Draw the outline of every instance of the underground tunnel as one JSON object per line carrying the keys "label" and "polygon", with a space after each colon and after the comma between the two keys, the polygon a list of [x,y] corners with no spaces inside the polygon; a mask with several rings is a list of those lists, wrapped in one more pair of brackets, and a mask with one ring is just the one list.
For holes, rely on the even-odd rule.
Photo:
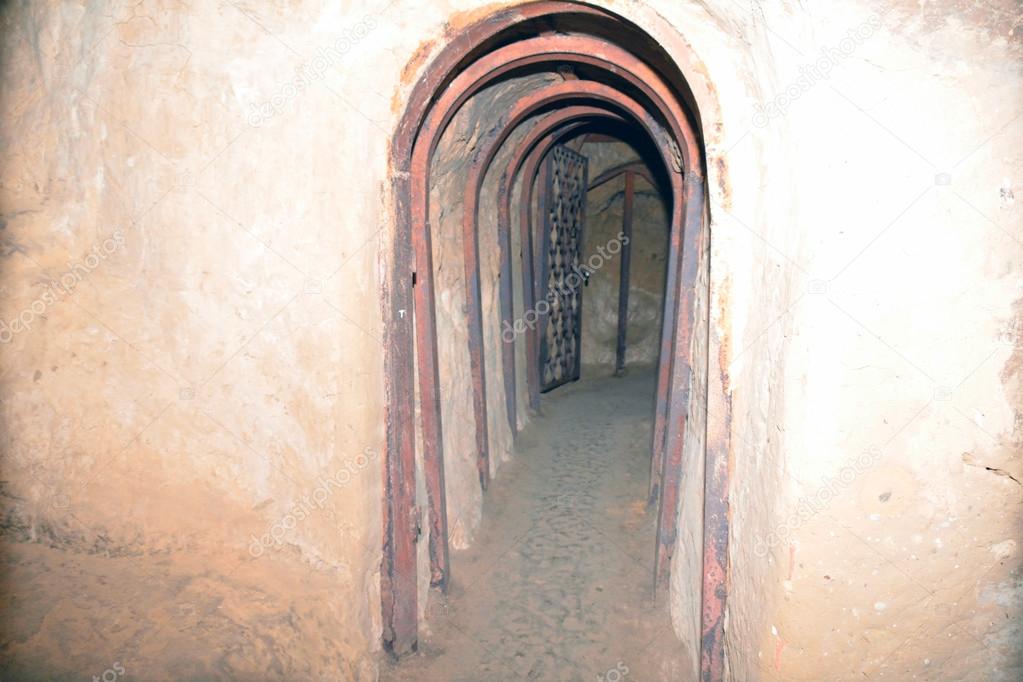
{"label": "underground tunnel", "polygon": [[215,0],[200,2],[1,3],[0,202],[0,679],[446,680],[1019,680],[1023,675],[1019,538],[1023,473],[1023,222],[1015,194],[1023,164],[1023,13],[1017,1],[554,0],[484,3],[477,0]]}
{"label": "underground tunnel", "polygon": [[[621,396],[622,403],[649,403],[649,489],[634,500],[651,506],[650,589],[663,600],[675,550],[686,418],[705,409],[691,393],[695,303],[706,296],[696,282],[706,240],[702,154],[693,111],[687,112],[688,88],[668,56],[633,26],[598,12],[548,13],[554,7],[536,6],[542,21],[517,23],[511,35],[496,19],[448,46],[420,85],[438,87],[436,93],[414,94],[391,152],[399,169],[395,190],[399,234],[410,231],[414,277],[403,276],[408,246],[397,242],[395,280],[413,283],[395,288],[392,306],[407,311],[389,326],[390,413],[382,593],[385,648],[398,658],[417,649],[420,528],[427,528],[430,584],[446,592],[451,579],[450,536],[461,532],[460,483],[476,495],[477,477],[457,479],[449,473],[473,471],[448,462],[445,453],[467,454],[476,465],[479,491],[487,491],[499,464],[490,454],[512,450],[526,409],[542,415],[544,395],[554,399],[558,388],[581,379],[585,360],[588,374],[600,376],[602,326],[614,309],[612,374],[620,376],[626,371],[633,242],[641,235],[632,324],[636,351],[645,351],[651,387],[649,401],[641,393]],[[712,564],[690,589],[705,591],[702,630],[706,675],[722,675],[721,621],[724,592],[721,580],[728,520],[718,513],[700,533],[712,544],[701,556]],[[608,233],[606,214],[618,193],[593,206],[588,186],[592,175],[596,199],[621,184],[618,228]],[[562,651],[529,673],[564,675],[565,659],[583,655]],[[712,513],[725,504],[726,477],[713,476],[708,499]],[[616,295],[603,268],[613,254],[621,254]],[[422,523],[416,497],[417,477],[424,487],[429,523]],[[640,197],[640,231],[635,233],[636,177],[650,186]],[[563,425],[568,441],[580,438],[578,418]],[[589,579],[569,581],[578,603]],[[622,42],[649,50],[644,60],[620,46]],[[467,64],[454,75],[442,71],[448,61]],[[437,300],[466,302],[455,311],[437,305]],[[527,509],[543,502],[524,492],[522,503]],[[444,401],[441,396],[461,390],[462,400]],[[692,510],[682,518],[691,524],[703,523]],[[518,208],[519,231],[512,230],[512,208]],[[446,429],[443,424],[472,425],[472,429]],[[534,627],[537,642],[550,639]],[[648,64],[652,62],[669,71],[665,76]],[[417,383],[420,401],[410,405]]]}

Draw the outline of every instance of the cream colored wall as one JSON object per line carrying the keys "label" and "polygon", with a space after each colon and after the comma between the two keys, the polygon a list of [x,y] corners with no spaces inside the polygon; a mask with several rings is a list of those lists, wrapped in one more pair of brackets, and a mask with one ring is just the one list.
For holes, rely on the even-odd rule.
{"label": "cream colored wall", "polygon": [[[582,255],[583,263],[596,265],[583,292],[582,331],[582,360],[588,371],[601,376],[613,371],[616,356],[621,257],[618,251],[623,223],[624,175],[588,192]],[[626,366],[635,368],[656,366],[659,353],[669,227],[669,209],[658,189],[641,176],[636,176],[634,190],[632,251],[630,261],[628,322],[626,336]],[[583,145],[582,152],[589,159],[589,176],[591,181],[607,170],[639,158],[628,144],[600,142]],[[601,254],[612,254],[609,259]]]}
{"label": "cream colored wall", "polygon": [[[720,141],[710,141],[711,168],[727,168],[727,188],[712,185],[714,328],[722,340],[734,415],[729,661],[734,679],[853,679],[859,676],[932,679],[1017,679],[1020,673],[1017,626],[1019,501],[1019,480],[1018,305],[1020,286],[1020,217],[1012,195],[1021,170],[1020,147],[1019,8],[1012,3],[828,3],[806,12],[767,4],[755,17],[737,11],[731,17],[752,47],[738,78],[714,77],[728,43],[694,31],[696,52],[707,62],[724,107]],[[825,54],[831,76],[808,81],[805,69]],[[775,109],[745,111],[737,86]],[[773,100],[791,86],[795,101]],[[859,40],[842,42],[851,29],[861,31]],[[697,14],[675,25],[697,25]]]}
{"label": "cream colored wall", "polygon": [[[393,92],[407,54],[391,57],[386,45],[413,44],[412,33],[365,6],[351,10],[329,2],[295,7],[204,3],[188,7],[159,3],[5,5],[3,53],[3,321],[23,316],[31,328],[14,330],[0,349],[3,397],[5,557],[12,557],[14,600],[5,599],[6,662],[56,674],[99,675],[116,661],[142,679],[184,671],[240,677],[280,674],[372,679],[380,633],[379,565],[383,412],[379,260],[386,228],[382,196]],[[374,22],[373,39],[355,40],[321,77],[293,90],[296,66],[360,27]],[[252,108],[284,92],[265,121]],[[74,289],[48,293],[70,273]]]}
{"label": "cream colored wall", "polygon": [[[66,665],[73,674],[98,674],[117,661],[142,678],[192,665],[197,674],[334,676],[372,680],[379,646],[379,561],[383,407],[380,292],[390,231],[386,150],[411,84],[451,31],[483,12],[480,2],[212,4],[7,5],[4,11],[2,130],[2,304],[4,544],[18,604],[4,612],[13,666]],[[955,676],[968,668],[988,679],[1012,679],[1018,613],[1019,451],[1020,148],[1019,8],[1009,0],[985,3],[829,1],[814,3],[606,2],[653,33],[673,53],[697,94],[707,146],[712,228],[708,338],[693,343],[731,397],[734,419],[723,424],[719,392],[711,391],[710,423],[730,433],[733,465],[729,663],[732,679],[816,679],[836,675]],[[670,599],[676,627],[691,651],[697,642],[702,416],[694,411],[687,436],[686,475]],[[880,25],[816,83],[799,85],[800,70],[874,14]],[[851,469],[828,502],[781,531],[787,516]],[[756,107],[794,84],[798,98],[767,113]],[[478,499],[467,488],[450,503],[471,516]],[[449,480],[472,461],[454,459]]]}

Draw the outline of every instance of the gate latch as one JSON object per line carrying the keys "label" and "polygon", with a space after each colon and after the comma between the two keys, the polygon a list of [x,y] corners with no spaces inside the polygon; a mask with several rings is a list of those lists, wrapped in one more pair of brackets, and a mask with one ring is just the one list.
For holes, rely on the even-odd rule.
{"label": "gate latch", "polygon": [[418,541],[422,535],[422,523],[423,511],[421,506],[416,505],[410,510],[412,517],[411,529],[414,535],[414,542],[418,542]]}

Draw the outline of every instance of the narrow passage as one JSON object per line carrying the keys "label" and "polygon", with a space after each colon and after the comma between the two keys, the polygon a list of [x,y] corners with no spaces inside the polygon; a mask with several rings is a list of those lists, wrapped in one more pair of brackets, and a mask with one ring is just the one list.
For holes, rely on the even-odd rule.
{"label": "narrow passage", "polygon": [[624,378],[583,379],[544,396],[544,411],[519,438],[515,460],[503,466],[486,497],[482,526],[472,548],[452,555],[454,582],[447,598],[434,592],[416,656],[382,669],[381,680],[607,680],[683,680],[687,669],[664,602],[655,607],[651,593],[655,514],[645,509],[655,376],[651,370],[635,370]]}

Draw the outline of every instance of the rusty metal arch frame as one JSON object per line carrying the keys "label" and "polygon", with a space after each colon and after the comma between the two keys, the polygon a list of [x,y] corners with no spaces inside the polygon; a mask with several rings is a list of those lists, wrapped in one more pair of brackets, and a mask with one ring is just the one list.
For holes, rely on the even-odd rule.
{"label": "rusty metal arch frame", "polygon": [[[684,112],[667,85],[649,66],[621,47],[602,39],[574,34],[561,34],[527,39],[496,49],[469,65],[452,80],[433,104],[421,126],[410,164],[412,233],[418,263],[432,266],[428,217],[428,192],[429,162],[443,131],[460,106],[485,85],[516,69],[538,64],[561,63],[587,64],[626,79],[652,101],[670,125],[675,139],[685,141],[681,148],[676,144],[677,167],[686,169],[693,158],[699,159],[699,147]],[[440,408],[435,350],[433,344],[436,326],[431,282],[416,290],[417,331],[424,442],[424,463],[443,462],[440,446]],[[469,328],[469,351],[473,390],[474,420],[480,482],[485,491],[489,480],[489,443],[481,328]],[[657,416],[655,420],[654,457],[660,458],[668,400],[668,369],[659,372]],[[467,308],[471,311],[481,307],[478,272],[466,270],[468,300]],[[694,165],[690,180],[703,184],[701,172]],[[665,319],[673,319],[673,309],[666,308]],[[669,265],[669,279],[674,273]],[[665,337],[662,346],[671,340]]]}
{"label": "rusty metal arch frame", "polygon": [[[586,64],[604,68],[630,82],[649,98],[671,127],[676,140],[682,139],[683,144],[676,147],[676,169],[689,168],[685,201],[673,202],[671,253],[677,257],[669,258],[663,319],[668,322],[662,329],[661,359],[659,370],[651,470],[667,480],[653,487],[661,491],[654,577],[655,585],[666,580],[675,543],[684,428],[684,407],[688,400],[691,369],[689,362],[676,363],[674,350],[681,348],[688,355],[693,323],[692,315],[695,289],[678,287],[683,282],[695,282],[699,251],[697,242],[702,239],[703,201],[702,169],[691,161],[700,158],[698,144],[682,109],[672,98],[666,85],[652,69],[622,48],[602,40],[571,35],[529,39],[496,50],[466,69],[454,82],[448,92],[461,92],[455,84],[475,68],[484,69],[487,62],[504,72],[523,63],[535,63],[538,57]],[[467,222],[462,229],[467,263],[465,272],[469,293],[470,356],[473,369],[477,440],[482,484],[486,481],[484,471],[489,472],[489,455],[486,448],[486,416],[484,367],[481,316],[478,268],[468,264],[478,258],[478,241]],[[676,305],[683,305],[688,324],[680,327],[677,323]],[[551,50],[561,49],[566,53],[532,53],[549,43]],[[682,389],[672,398],[672,385]],[[669,421],[669,413],[679,416]],[[524,53],[520,63],[515,57]]]}
{"label": "rusty metal arch frame", "polygon": [[[684,409],[688,400],[691,366],[689,362],[675,362],[675,349],[682,348],[689,353],[693,321],[676,329],[675,306],[681,304],[692,312],[694,289],[676,289],[682,281],[695,281],[698,258],[685,259],[685,255],[696,256],[696,243],[686,250],[683,245],[684,235],[703,231],[691,229],[703,218],[702,197],[702,176],[695,169],[689,173],[688,189],[699,185],[681,202],[677,196],[672,209],[672,254],[679,254],[669,260],[665,291],[674,293],[665,297],[663,319],[670,322],[663,330],[652,459],[668,458],[659,467],[667,479],[661,490],[655,550],[654,587],[667,579],[676,538],[684,426]],[[463,78],[469,81],[492,64],[495,69],[507,70],[516,65],[516,55],[524,54],[523,61],[532,61],[538,56],[531,51],[546,43],[565,51],[580,50],[560,59],[604,68],[635,85],[662,114],[683,146],[674,148],[675,156],[663,159],[669,169],[673,159],[678,172],[687,167],[697,142],[676,101],[674,108],[666,85],[648,66],[618,46],[596,39],[565,35],[525,40],[496,50],[466,69],[453,83],[448,92],[462,92],[456,85]],[[463,219],[463,242],[467,290],[470,363],[472,368],[479,468],[482,485],[489,471],[489,454],[486,447],[487,432],[482,313],[478,260],[478,236],[473,222],[480,178],[469,180]],[[683,206],[697,206],[697,212],[683,216]],[[669,412],[678,415],[665,430]],[[677,267],[692,266],[689,272],[683,271],[681,281]],[[671,386],[682,388],[672,400]],[[651,128],[649,134],[656,140],[660,135]],[[480,167],[474,161],[470,176]]]}
{"label": "rusty metal arch frame", "polygon": [[629,161],[609,169],[602,173],[596,178],[590,181],[587,191],[591,191],[604,184],[611,181],[628,172],[632,172],[642,177],[659,192],[663,194],[663,190],[659,182],[656,181],[646,164],[641,161]]}
{"label": "rusty metal arch frame", "polygon": [[[625,121],[622,117],[606,109],[586,106],[574,106],[552,112],[544,118],[519,141],[497,183],[498,223],[498,240],[500,261],[499,296],[501,307],[502,347],[502,365],[509,425],[513,433],[517,430],[517,383],[515,353],[515,326],[512,320],[514,312],[510,214],[511,187],[528,155],[535,152],[542,156],[555,144],[566,138],[574,131],[596,120]],[[533,286],[533,258],[532,231],[520,233],[520,244],[523,312],[534,310],[535,294]],[[527,388],[530,407],[535,410],[539,407],[538,379],[534,361],[537,354],[535,326],[529,324],[526,328]],[[513,330],[511,339],[504,337],[508,330]]]}
{"label": "rusty metal arch frame", "polygon": [[[536,288],[534,280],[534,260],[532,218],[533,183],[541,160],[553,146],[587,123],[576,119],[542,137],[530,130],[512,154],[505,170],[498,181],[498,227],[501,238],[510,242],[511,225],[510,212],[514,181],[522,171],[519,208],[522,303],[523,311],[535,310]],[[536,359],[539,352],[537,325],[527,325],[524,331],[525,343],[527,397],[529,408],[537,412],[540,407],[539,377]],[[511,260],[509,247],[509,257],[502,260],[502,272],[508,272],[507,290],[501,290],[502,310],[502,325],[506,330],[511,317]],[[606,110],[599,110],[587,120],[624,122],[620,116]],[[507,374],[511,371],[514,383],[514,363],[508,363],[506,370],[506,401],[518,396],[513,382],[509,390]],[[563,110],[550,114],[550,120],[572,120]],[[510,344],[510,352],[514,355],[514,344]]]}
{"label": "rusty metal arch frame", "polygon": [[[483,375],[482,346],[482,331],[479,288],[478,259],[478,237],[474,226],[468,218],[463,227],[463,237],[465,249],[465,273],[468,284],[470,325],[470,347],[474,368],[474,401],[477,417],[477,436],[481,482],[485,485],[489,464],[485,443],[485,380]],[[601,64],[613,68],[623,62],[636,62],[635,70],[642,73],[631,80],[650,96],[655,104],[660,104],[662,111],[667,108],[666,117],[678,127],[680,113],[672,112],[670,106],[665,106],[667,98],[659,97],[656,88],[643,87],[650,84],[665,87],[651,70],[623,50],[612,44],[597,40],[584,38],[574,38],[582,44],[578,49],[586,49],[585,54],[563,54],[554,56],[565,61],[570,57],[584,63]],[[667,499],[664,510],[671,510],[671,514],[662,514],[659,519],[661,530],[658,535],[657,554],[662,559],[658,562],[660,570],[655,575],[666,575],[670,553],[663,550],[674,544],[677,501],[677,495],[675,500]],[[497,50],[482,60],[499,64],[503,72],[519,65]],[[420,359],[436,354],[434,349],[427,353],[422,352],[431,345],[433,334],[425,334],[420,349]],[[553,55],[547,53],[535,54],[526,52],[523,61],[550,60]],[[413,173],[413,189],[420,180],[422,196],[426,196],[425,186],[426,182],[425,173]],[[591,56],[595,48],[602,48],[614,55],[602,61]],[[509,52],[513,49],[520,51],[536,48],[525,44],[531,40],[510,46]],[[610,102],[618,91],[607,86],[603,86]],[[673,231],[677,236],[680,230],[677,210],[674,222],[676,227]],[[460,93],[464,91],[453,84],[447,92]],[[568,89],[565,97],[575,95],[578,89]],[[469,67],[459,78],[468,77],[473,67]],[[649,134],[656,139],[657,135],[652,127]],[[428,489],[435,489],[440,487],[428,485]],[[442,584],[447,577],[441,574]],[[669,352],[666,356],[670,359],[674,356]],[[441,106],[434,110],[445,111]],[[670,159],[665,159],[666,166],[670,163]],[[697,175],[691,172],[690,180]],[[426,383],[421,381],[421,387],[425,388]],[[671,314],[666,314],[666,319],[671,319]],[[682,202],[675,201],[676,207]],[[681,163],[681,159],[676,159],[676,163]],[[481,66],[477,61],[474,67]],[[538,41],[553,39],[534,39]],[[442,543],[442,539],[438,538],[437,542]],[[491,78],[497,77],[491,73]]]}
{"label": "rusty metal arch frame", "polygon": [[[384,475],[385,490],[383,551],[381,588],[385,647],[396,655],[415,649],[417,616],[414,542],[418,533],[415,514],[410,513],[415,501],[414,478],[415,471],[414,428],[410,428],[414,416],[413,333],[410,316],[406,316],[414,298],[421,313],[427,300],[432,305],[432,288],[411,286],[416,261],[421,269],[429,263],[429,234],[413,229],[412,192],[413,179],[412,154],[436,91],[449,80],[461,61],[479,45],[519,23],[557,17],[582,17],[634,26],[624,18],[593,6],[572,1],[540,1],[502,10],[464,29],[439,53],[414,86],[392,142],[390,164],[392,197],[395,209],[395,227],[388,275],[383,288],[382,311],[384,319],[387,450]],[[727,431],[713,445],[708,441],[706,455],[703,606],[701,649],[701,667],[704,679],[718,679],[723,673],[723,620],[726,591],[728,525],[728,487],[727,468],[730,451]],[[707,244],[703,218],[703,169],[698,156],[690,156],[687,167],[690,181],[686,186],[687,209],[687,244],[696,246],[680,264],[679,288],[686,284],[689,297],[695,279],[686,279],[688,260],[697,261]],[[691,303],[675,317],[675,332],[686,326],[691,333],[693,312]],[[672,35],[673,54],[685,54],[690,48]],[[668,437],[672,446],[680,441],[680,429],[669,428]],[[424,414],[439,406],[424,398],[422,402]],[[672,362],[671,379],[677,379],[681,371]],[[436,357],[425,370],[436,372]],[[439,419],[433,434],[439,444]],[[396,570],[401,566],[411,566],[411,573]],[[430,324],[434,322],[432,309],[427,312]],[[724,408],[730,411],[730,401],[725,397]],[[442,459],[431,462],[443,468]]]}
{"label": "rusty metal arch frame", "polygon": [[[703,180],[699,145],[683,111],[671,96],[666,84],[646,65],[618,46],[603,40],[570,35],[525,40],[495,51],[469,67],[468,71],[488,60],[495,65],[490,75],[494,78],[524,64],[553,61],[565,61],[601,66],[631,82],[653,100],[673,129],[675,139],[684,141],[677,149],[677,166],[688,169],[690,184],[701,185],[693,193],[697,210],[685,217],[687,225],[698,225],[700,234],[693,236],[694,230],[673,230],[674,238],[680,241],[686,233],[691,235],[690,242],[702,237]],[[662,326],[661,357],[669,360],[659,365],[655,423],[651,456],[651,501],[661,500],[663,509],[659,514],[659,523],[671,537],[662,537],[658,543],[665,551],[659,553],[655,581],[667,577],[674,538],[673,510],[677,507],[681,460],[681,442],[675,443],[676,437],[684,434],[671,433],[667,427],[670,405],[688,400],[688,389],[677,399],[671,399],[671,386],[686,386],[688,378],[678,382],[674,376],[675,320],[676,295],[665,297],[664,320],[671,323]],[[486,489],[489,471],[489,460],[481,329],[470,329],[470,352],[474,389],[474,412],[481,484]],[[479,305],[478,274],[467,270],[471,310]],[[674,292],[679,259],[669,259],[666,291]],[[453,101],[459,96],[466,100],[468,90],[456,79],[445,92]],[[620,61],[601,59],[601,49],[615,53]],[[682,253],[682,244],[672,241],[672,253]],[[661,484],[664,470],[669,474],[668,486]],[[582,43],[588,45],[592,52],[583,52]],[[669,491],[667,498],[659,494],[662,488]],[[673,224],[679,224],[677,213],[672,216]],[[644,75],[636,78],[637,70]],[[566,52],[555,52],[559,47]],[[494,58],[500,51],[501,59]]]}
{"label": "rusty metal arch frame", "polygon": [[[460,106],[475,92],[510,71],[530,65],[567,62],[585,64],[602,69],[623,78],[639,89],[671,124],[676,138],[688,132],[683,148],[673,148],[673,157],[680,166],[690,158],[689,150],[698,148],[680,106],[672,97],[667,84],[647,65],[633,55],[614,44],[600,39],[570,34],[526,39],[493,51],[468,66],[453,79],[434,104],[422,125],[420,135],[426,141],[417,143],[412,152],[411,195],[413,238],[418,263],[430,266],[418,268],[425,273],[432,273],[432,252],[428,215],[429,160],[445,127]],[[443,487],[436,472],[443,466],[440,438],[439,392],[436,362],[434,304],[431,278],[424,276],[415,291],[417,313],[416,317],[427,490],[430,501],[431,545],[431,584],[446,586],[446,531],[441,513]],[[481,324],[472,324],[482,316],[475,313],[481,309],[478,268],[472,265],[478,251],[476,232],[463,233],[465,250],[469,344],[480,487],[486,489],[489,475],[488,428]],[[664,557],[656,574],[666,576],[676,521],[675,514],[665,514],[659,520],[663,533],[658,533],[657,554]],[[663,367],[659,377],[658,419],[667,414]],[[666,302],[665,319],[672,319],[673,299]],[[673,225],[681,225],[681,208],[673,211]],[[677,498],[669,499],[667,509],[677,508]],[[663,355],[674,365],[670,350]],[[681,241],[681,228],[672,232]],[[689,179],[701,177],[693,171]],[[669,265],[669,279],[674,272]]]}
{"label": "rusty metal arch frame", "polygon": [[[477,226],[480,191],[487,171],[501,146],[515,128],[527,119],[544,108],[572,99],[584,99],[623,109],[645,129],[666,156],[665,163],[669,162],[672,147],[665,139],[658,123],[643,106],[614,87],[591,81],[571,80],[542,88],[519,99],[509,113],[502,116],[493,139],[484,143],[486,150],[477,149],[468,169],[462,217],[462,231],[465,275],[467,287],[476,291],[468,294],[467,315],[471,356],[479,364],[479,374],[483,374],[483,321],[479,277],[479,236]],[[473,403],[485,401],[485,383],[481,380],[475,387],[484,394],[475,398]],[[481,455],[478,465],[489,468],[489,461]],[[495,61],[503,63],[501,51],[494,51]]]}

